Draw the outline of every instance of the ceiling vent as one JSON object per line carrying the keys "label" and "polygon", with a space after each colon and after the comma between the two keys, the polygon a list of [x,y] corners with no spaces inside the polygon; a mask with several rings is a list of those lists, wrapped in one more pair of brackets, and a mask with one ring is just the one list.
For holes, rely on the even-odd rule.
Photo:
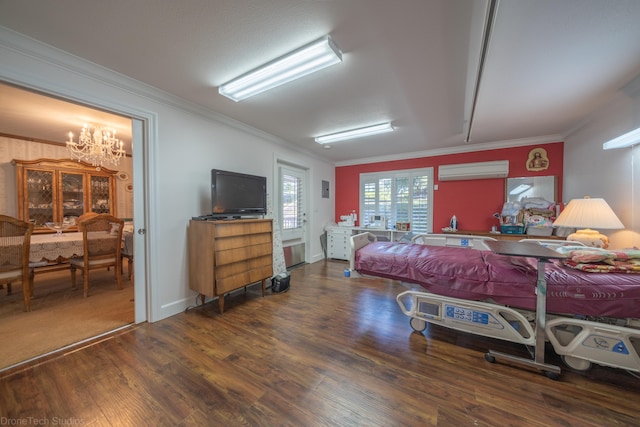
{"label": "ceiling vent", "polygon": [[500,160],[496,161],[443,165],[439,166],[438,171],[438,177],[439,181],[468,180],[495,178],[507,178],[509,171],[509,160]]}

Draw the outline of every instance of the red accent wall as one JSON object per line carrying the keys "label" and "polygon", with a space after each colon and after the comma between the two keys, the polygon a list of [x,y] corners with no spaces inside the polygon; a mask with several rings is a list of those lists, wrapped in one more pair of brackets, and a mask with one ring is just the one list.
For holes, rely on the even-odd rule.
{"label": "red accent wall", "polygon": [[[461,230],[490,230],[492,225],[498,225],[497,221],[492,215],[496,212],[500,212],[505,199],[505,182],[504,178],[473,180],[451,181],[438,182],[438,166],[442,165],[500,160],[509,160],[509,177],[541,176],[552,175],[557,177],[558,200],[562,201],[563,155],[563,142],[482,151],[357,165],[336,167],[335,173],[336,185],[335,222],[340,221],[340,215],[345,215],[355,210],[359,215],[359,174],[364,173],[430,167],[434,167],[434,184],[438,186],[438,190],[434,190],[434,213],[433,230],[436,234],[443,227],[448,227],[451,216],[455,214]],[[534,172],[525,169],[529,153],[532,149],[542,146],[547,152],[550,166],[546,170]]]}

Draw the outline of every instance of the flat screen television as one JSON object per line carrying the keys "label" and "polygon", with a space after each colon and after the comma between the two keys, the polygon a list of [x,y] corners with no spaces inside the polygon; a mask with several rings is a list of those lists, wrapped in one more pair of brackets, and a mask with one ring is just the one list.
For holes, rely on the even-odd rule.
{"label": "flat screen television", "polygon": [[214,169],[211,172],[211,185],[212,215],[218,217],[237,217],[263,215],[267,213],[267,204],[266,177]]}

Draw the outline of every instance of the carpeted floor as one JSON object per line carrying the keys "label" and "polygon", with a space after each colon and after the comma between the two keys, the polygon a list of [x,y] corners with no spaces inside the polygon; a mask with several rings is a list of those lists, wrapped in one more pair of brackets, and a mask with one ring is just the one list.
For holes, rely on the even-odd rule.
{"label": "carpeted floor", "polygon": [[78,274],[78,290],[71,290],[70,270],[65,270],[40,274],[35,277],[31,312],[25,312],[22,296],[22,285],[18,283],[13,284],[13,295],[7,295],[6,287],[0,290],[0,344],[0,370],[48,353],[64,347],[118,328],[134,322],[134,291],[133,282],[127,279],[126,268],[122,279],[124,289],[118,291],[113,271],[95,270],[90,273],[89,297],[83,298],[81,274]]}

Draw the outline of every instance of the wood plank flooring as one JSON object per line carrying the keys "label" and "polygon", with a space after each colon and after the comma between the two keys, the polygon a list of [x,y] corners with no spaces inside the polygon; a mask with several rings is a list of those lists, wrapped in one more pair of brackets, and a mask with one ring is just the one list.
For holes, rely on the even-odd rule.
{"label": "wood plank flooring", "polygon": [[[423,334],[413,332],[394,299],[407,285],[384,279],[343,277],[345,262],[323,261],[293,270],[289,293],[260,296],[260,285],[227,296],[225,313],[220,315],[214,302],[155,323],[138,325],[86,347],[0,377],[0,415],[13,425],[44,424],[138,426],[507,426],[640,426],[640,380],[625,371],[597,366],[586,372],[573,372],[564,366],[560,380],[554,381],[540,373],[507,364],[485,362],[483,355],[488,348],[526,356],[529,352],[522,346],[430,326]],[[550,349],[549,362],[561,363]]]}

